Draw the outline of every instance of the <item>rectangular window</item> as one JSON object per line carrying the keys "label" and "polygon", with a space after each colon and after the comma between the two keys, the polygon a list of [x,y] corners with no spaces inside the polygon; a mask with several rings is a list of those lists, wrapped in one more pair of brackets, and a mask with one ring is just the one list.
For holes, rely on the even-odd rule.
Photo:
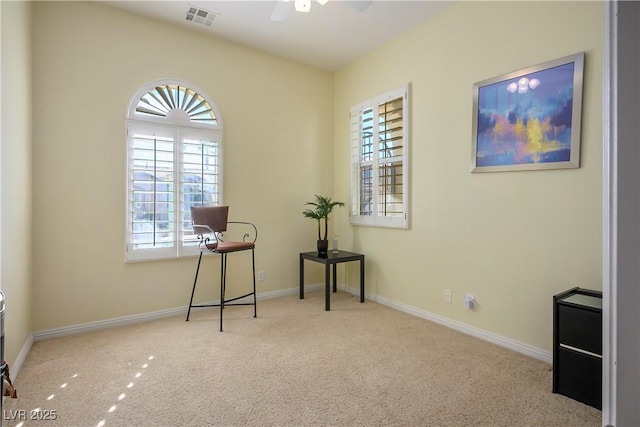
{"label": "rectangular window", "polygon": [[408,129],[409,106],[407,85],[373,98],[353,107],[351,111],[351,156],[352,170],[350,218],[352,224],[400,228],[408,228],[408,148],[409,144]]}
{"label": "rectangular window", "polygon": [[172,258],[197,254],[197,240],[192,230],[190,206],[214,206],[222,203],[221,160],[221,146],[218,132],[193,129],[185,129],[130,122],[128,128],[128,147],[126,261],[133,261]]}

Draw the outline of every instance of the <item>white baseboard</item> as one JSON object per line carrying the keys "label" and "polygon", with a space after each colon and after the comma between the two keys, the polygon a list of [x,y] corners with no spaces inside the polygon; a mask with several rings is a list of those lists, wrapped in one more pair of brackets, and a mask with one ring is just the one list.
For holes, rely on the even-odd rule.
{"label": "white baseboard", "polygon": [[[504,347],[525,355],[552,364],[552,353],[548,351],[481,329],[438,315],[401,303],[373,294],[365,293],[365,297],[370,300],[400,311],[428,320],[497,345]],[[360,293],[359,288],[353,287],[345,287],[346,292],[356,295]]]}
{"label": "white baseboard", "polygon": [[15,381],[19,373],[26,358],[30,351],[34,341],[32,333],[27,338],[14,362],[9,368],[12,381]]}
{"label": "white baseboard", "polygon": [[[135,315],[133,315],[87,323],[72,325],[67,327],[57,328],[42,331],[34,332],[32,340],[34,342],[68,335],[72,335],[87,332],[119,326],[123,326],[186,314],[186,307],[182,306],[175,308],[162,310]],[[258,294],[256,299],[261,300],[281,297],[295,294],[299,291],[298,287],[268,292]],[[313,285],[305,286],[305,290],[314,290],[320,287],[319,283]],[[214,304],[219,303],[219,299],[215,301],[201,303],[203,304]],[[248,301],[249,297],[237,301]],[[196,310],[201,309],[196,307],[191,310]]]}
{"label": "white baseboard", "polygon": [[[547,363],[552,363],[552,353],[548,351],[459,322],[401,303],[370,293],[366,293],[365,298],[389,307],[442,325],[489,342],[493,343]],[[14,364],[17,374],[30,349],[33,342],[69,335],[120,326],[128,325],[185,314],[185,307],[176,308],[110,319],[35,332],[27,341]],[[298,286],[292,288],[262,293],[257,296],[258,300],[275,298],[297,294],[299,290]],[[322,290],[325,284],[319,283],[305,286],[305,291]],[[345,291],[355,295],[359,295],[359,288],[341,286]]]}

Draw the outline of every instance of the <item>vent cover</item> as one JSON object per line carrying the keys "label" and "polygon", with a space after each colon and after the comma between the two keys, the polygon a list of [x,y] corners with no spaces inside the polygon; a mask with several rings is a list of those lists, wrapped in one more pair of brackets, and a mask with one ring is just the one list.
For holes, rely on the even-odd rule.
{"label": "vent cover", "polygon": [[196,7],[190,5],[186,15],[186,20],[191,22],[198,23],[210,27],[215,19],[219,14]]}

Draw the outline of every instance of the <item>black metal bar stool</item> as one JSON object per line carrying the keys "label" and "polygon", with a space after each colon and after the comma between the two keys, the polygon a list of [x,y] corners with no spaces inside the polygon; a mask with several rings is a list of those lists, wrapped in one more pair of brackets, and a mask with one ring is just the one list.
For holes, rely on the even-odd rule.
{"label": "black metal bar stool", "polygon": [[[241,305],[254,305],[254,318],[257,317],[256,283],[255,274],[255,242],[257,238],[257,228],[251,222],[233,221],[228,221],[228,206],[216,206],[214,207],[191,207],[191,213],[194,232],[198,236],[200,252],[186,320],[188,322],[190,313],[192,307],[220,307],[220,331],[223,331],[223,312],[226,306]],[[220,299],[218,303],[202,304],[192,304],[195,292],[201,260],[204,253],[221,254],[221,270]],[[247,251],[251,250],[252,260],[253,291],[243,295],[227,299],[225,295],[226,287],[227,255],[234,252]],[[250,227],[253,233],[245,233],[241,241],[224,241],[223,233],[227,231],[228,224],[238,224]],[[252,296],[253,302],[237,302],[240,300]]]}

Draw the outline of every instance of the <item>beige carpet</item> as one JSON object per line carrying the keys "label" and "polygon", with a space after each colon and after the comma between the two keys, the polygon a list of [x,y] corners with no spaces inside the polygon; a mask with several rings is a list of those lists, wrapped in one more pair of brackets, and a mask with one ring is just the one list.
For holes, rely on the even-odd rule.
{"label": "beige carpet", "polygon": [[[295,296],[259,301],[257,320],[252,317],[251,307],[231,307],[225,310],[225,333],[218,332],[218,308],[198,310],[187,323],[183,316],[60,338],[35,343],[16,380],[19,398],[5,400],[4,426],[16,426],[22,410],[26,416],[25,426],[430,426],[600,426],[601,411],[551,392],[552,374],[550,365],[370,301],[360,305],[358,297],[341,292],[332,295],[332,312],[325,312],[323,291],[315,291],[300,300]],[[56,420],[31,420],[34,408],[42,408],[41,417],[55,415]]]}

